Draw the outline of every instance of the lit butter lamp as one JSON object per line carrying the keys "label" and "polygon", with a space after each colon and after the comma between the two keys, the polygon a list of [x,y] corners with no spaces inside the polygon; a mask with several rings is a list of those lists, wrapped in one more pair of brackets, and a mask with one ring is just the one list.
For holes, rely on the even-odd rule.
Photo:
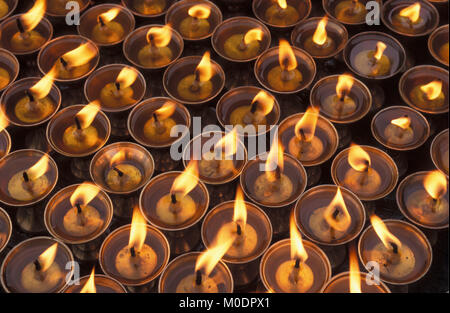
{"label": "lit butter lamp", "polygon": [[327,35],[326,27],[328,22],[328,18],[324,17],[319,22],[313,36],[307,38],[303,45],[304,49],[309,53],[314,56],[325,56],[333,54],[337,46],[335,40]]}
{"label": "lit butter lamp", "polygon": [[342,22],[348,24],[358,24],[364,22],[366,18],[367,12],[368,14],[365,3],[363,3],[357,0],[345,0],[341,1],[335,6],[334,13],[337,19]]}
{"label": "lit butter lamp", "polygon": [[269,84],[274,90],[284,92],[291,91],[299,89],[303,80],[303,76],[300,70],[297,69],[298,63],[295,55],[291,47],[287,41],[283,39],[280,39],[279,46],[278,57],[279,61],[279,65],[274,67],[268,72],[267,76],[267,80]]}
{"label": "lit butter lamp", "polygon": [[[448,180],[442,172],[436,170],[429,172],[422,172],[416,173],[405,179],[398,188],[398,197],[400,209],[404,212],[406,207],[407,217],[422,226],[434,228],[448,227],[449,209],[448,195],[447,191],[448,187]],[[419,185],[422,180],[422,186]]]}
{"label": "lit butter lamp", "polygon": [[54,102],[48,95],[52,88],[54,79],[56,75],[56,69],[54,66],[44,77],[26,91],[24,97],[19,99],[15,105],[14,112],[17,119],[26,124],[33,124],[44,120],[54,112],[57,106]]}
{"label": "lit butter lamp", "polygon": [[275,3],[268,7],[264,15],[267,22],[274,25],[279,26],[285,26],[292,25],[299,21],[300,17],[299,13],[296,8],[288,4],[288,0],[276,0]]}
{"label": "lit butter lamp", "polygon": [[358,106],[354,99],[352,97],[350,93],[354,83],[354,79],[352,75],[348,74],[339,75],[338,80],[336,86],[336,93],[325,98],[321,105],[324,111],[328,114],[333,116],[333,118],[340,119],[344,118],[353,114],[357,110]]}
{"label": "lit butter lamp", "polygon": [[9,196],[17,201],[28,202],[39,198],[48,191],[52,184],[46,174],[49,168],[49,157],[45,154],[31,167],[23,171],[18,172],[12,176],[8,182],[7,188]]}
{"label": "lit butter lamp", "polygon": [[414,140],[414,132],[411,127],[411,118],[407,115],[399,117],[391,120],[391,121],[386,127],[384,131],[384,135],[388,142],[397,145],[406,145],[410,143]]}
{"label": "lit butter lamp", "polygon": [[80,277],[78,284],[74,284],[67,287],[62,293],[127,293],[126,289],[116,280],[110,277],[103,275],[96,275],[95,272],[95,266],[89,276]]}
{"label": "lit butter lamp", "polygon": [[166,101],[164,104],[153,112],[151,118],[149,118],[143,127],[144,136],[149,140],[156,143],[161,143],[169,141],[171,137],[171,132],[172,128],[176,126],[176,121],[172,117],[175,112],[176,108],[176,104],[171,101]]}
{"label": "lit butter lamp", "polygon": [[62,136],[62,140],[64,145],[71,150],[78,152],[86,151],[90,149],[99,143],[99,138],[98,131],[92,123],[100,110],[100,106],[99,101],[96,100],[83,107],[74,117],[74,123],[65,129]]}
{"label": "lit butter lamp", "polygon": [[251,125],[255,127],[254,129],[259,129],[259,125],[269,126],[266,117],[268,115],[272,112],[275,102],[275,98],[270,94],[263,90],[258,92],[249,105],[240,106],[233,110],[229,118],[229,123],[234,126],[240,125],[245,129],[246,126]]}
{"label": "lit butter lamp", "polygon": [[385,43],[378,41],[376,45],[375,50],[367,50],[359,52],[355,57],[354,63],[355,67],[358,71],[364,75],[371,77],[383,76],[387,76],[391,71],[391,61],[389,57],[384,53],[387,47]]}
{"label": "lit butter lamp", "polygon": [[421,5],[419,1],[401,9],[397,14],[393,13],[392,20],[393,25],[398,31],[409,34],[414,34],[423,30],[427,25],[427,19],[421,17]]}
{"label": "lit butter lamp", "polygon": [[97,56],[97,50],[92,44],[88,42],[83,44],[59,57],[55,64],[57,72],[57,78],[62,79],[74,79],[82,76],[88,72],[91,68],[89,63],[93,58]]}
{"label": "lit butter lamp", "polygon": [[259,54],[262,40],[264,35],[263,31],[259,28],[254,28],[249,30],[245,34],[239,33],[240,34],[235,34],[227,38],[224,43],[224,51],[226,55],[232,59],[241,60],[246,60],[251,59],[255,57]]}
{"label": "lit butter lamp", "polygon": [[97,42],[104,44],[112,43],[120,41],[124,36],[124,29],[122,25],[118,22],[114,20],[120,12],[120,8],[114,7],[103,13],[98,16],[97,19],[98,23],[97,23],[92,30],[92,39]]}
{"label": "lit butter lamp", "polygon": [[110,189],[114,191],[125,192],[135,190],[137,186],[139,186],[143,180],[143,176],[140,170],[134,165],[129,162],[127,162],[128,158],[126,154],[130,152],[123,149],[117,152],[110,160],[110,169],[106,171],[105,183]]}
{"label": "lit butter lamp", "polygon": [[46,0],[36,0],[36,1],[32,8],[27,12],[21,15],[16,19],[17,27],[19,31],[12,36],[10,44],[12,48],[16,51],[29,51],[34,50],[40,47],[44,44],[46,40],[42,34],[35,30],[35,29],[39,24],[45,13],[46,7]]}
{"label": "lit butter lamp", "polygon": [[159,14],[163,12],[166,6],[166,0],[132,0],[132,4],[134,9],[139,13],[145,15],[155,15]]}
{"label": "lit butter lamp", "polygon": [[210,52],[206,51],[203,56],[201,60],[195,69],[194,74],[190,74],[181,79],[177,86],[177,91],[180,97],[185,100],[192,101],[200,101],[206,99],[211,96],[214,87],[211,78],[215,75],[214,70],[211,64],[210,56]]}
{"label": "lit butter lamp", "polygon": [[201,3],[193,6],[189,8],[187,12],[189,16],[185,18],[180,22],[179,27],[179,31],[183,36],[192,39],[199,38],[209,35],[211,26],[208,19],[211,13],[211,7],[205,3]]}
{"label": "lit butter lamp", "polygon": [[415,86],[411,91],[409,96],[411,101],[418,107],[424,107],[429,109],[433,109],[438,108],[445,106],[446,98],[442,87],[443,85],[442,81],[438,80],[434,80],[426,84],[420,85]]}
{"label": "lit butter lamp", "polygon": [[128,106],[137,101],[133,99],[134,93],[132,86],[136,80],[138,76],[138,72],[134,68],[128,67],[124,67],[119,73],[115,81],[107,84],[101,89],[100,94],[100,99],[102,106],[106,106],[111,108],[124,107]]}
{"label": "lit butter lamp", "polygon": [[172,39],[172,27],[168,24],[161,27],[151,27],[148,31],[146,35],[146,40],[148,44],[143,46],[139,51],[137,57],[138,61],[142,66],[154,68],[158,67],[162,67],[170,63],[173,59],[173,53],[169,45]]}

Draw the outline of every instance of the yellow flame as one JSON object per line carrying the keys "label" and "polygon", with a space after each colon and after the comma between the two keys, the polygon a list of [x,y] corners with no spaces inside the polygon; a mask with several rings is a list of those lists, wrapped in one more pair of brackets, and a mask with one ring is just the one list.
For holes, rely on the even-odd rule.
{"label": "yellow flame", "polygon": [[233,221],[236,223],[240,222],[239,224],[243,231],[245,228],[246,223],[247,219],[247,212],[246,205],[245,205],[243,192],[241,187],[238,185],[236,190],[236,194],[235,198],[234,207]]}
{"label": "yellow flame", "polygon": [[380,41],[378,41],[376,47],[376,51],[374,55],[374,57],[376,60],[380,60],[383,55],[383,53],[387,47],[387,45]]}
{"label": "yellow flame", "polygon": [[159,119],[163,120],[168,118],[174,114],[176,108],[176,104],[175,103],[170,101],[166,101],[163,105],[154,112],[157,116]]}
{"label": "yellow flame", "polygon": [[446,193],[447,189],[447,180],[444,174],[439,171],[436,170],[431,172],[425,177],[424,182],[424,187],[428,194],[434,199],[439,199]]}
{"label": "yellow flame", "polygon": [[370,218],[371,223],[378,237],[379,237],[383,244],[387,249],[391,249],[392,248],[391,244],[395,244],[399,249],[401,247],[401,243],[398,238],[393,235],[387,228],[383,221],[377,216],[373,214]]}
{"label": "yellow flame", "polygon": [[47,171],[49,167],[49,158],[46,154],[41,157],[37,163],[36,163],[26,171],[27,175],[30,180],[35,180],[44,175]]}
{"label": "yellow flame", "polygon": [[297,60],[291,46],[289,44],[286,40],[282,39],[281,39],[279,43],[279,61],[280,67],[284,70],[290,71],[296,69],[297,67]]}
{"label": "yellow flame", "polygon": [[83,65],[87,63],[96,56],[97,52],[96,48],[91,43],[87,42],[87,43],[82,44],[76,48],[62,55],[62,57],[67,64],[72,67],[77,67]]}
{"label": "yellow flame", "polygon": [[146,35],[147,41],[148,43],[153,44],[157,47],[165,47],[170,43],[172,36],[172,30],[171,26],[168,24],[161,27],[151,27],[148,31]]}
{"label": "yellow flame", "polygon": [[199,5],[195,5],[189,8],[188,12],[189,16],[194,17],[200,19],[207,19],[210,15],[211,9],[208,5],[204,4],[197,4]]}
{"label": "yellow flame", "polygon": [[369,154],[363,149],[359,145],[353,144],[352,143],[349,150],[348,161],[349,163],[352,168],[357,171],[362,172],[368,170],[371,164],[371,160]]}
{"label": "yellow flame", "polygon": [[36,1],[32,8],[27,12],[21,15],[20,18],[22,24],[25,31],[30,31],[34,29],[39,23],[43,17],[45,13],[46,9],[46,0],[36,0]]}
{"label": "yellow flame", "polygon": [[195,71],[198,76],[200,82],[202,82],[209,81],[213,75],[213,70],[210,59],[210,52],[206,51],[203,56]]}
{"label": "yellow flame", "polygon": [[72,206],[73,207],[74,207],[78,204],[82,205],[86,205],[90,203],[97,195],[100,191],[99,187],[92,183],[86,182],[84,182],[75,189],[70,198],[70,202]]}
{"label": "yellow flame", "polygon": [[442,88],[442,82],[440,81],[435,80],[425,85],[420,86],[420,89],[428,96],[426,97],[430,100],[433,100],[437,98],[441,94]]}
{"label": "yellow flame", "polygon": [[347,93],[349,93],[354,83],[354,79],[352,75],[347,74],[343,74],[338,77],[338,82],[336,86],[336,93],[339,98],[341,98]]}
{"label": "yellow flame", "polygon": [[403,129],[408,129],[411,123],[411,118],[410,120],[409,116],[404,116],[392,120],[391,123],[392,124],[397,126]]}
{"label": "yellow flame", "polygon": [[313,107],[308,107],[308,108],[300,120],[296,123],[295,128],[295,133],[297,138],[303,141],[310,142],[314,137],[317,123],[319,115],[318,109]]}
{"label": "yellow flame", "polygon": [[88,280],[80,291],[80,293],[96,293],[95,276],[95,266],[92,270],[92,271]]}
{"label": "yellow flame", "polygon": [[120,10],[120,8],[114,7],[116,8],[111,8],[111,9],[99,15],[99,19],[100,17],[104,23],[107,23],[113,20],[119,14]]}
{"label": "yellow flame", "polygon": [[252,104],[257,101],[258,107],[265,117],[267,115],[272,111],[274,104],[275,100],[273,96],[262,90],[258,92],[258,93],[252,100],[251,104]]}
{"label": "yellow flame", "polygon": [[145,219],[142,215],[136,206],[133,211],[130,233],[128,248],[134,248],[136,252],[139,252],[142,248],[145,242],[147,231],[146,225],[147,223]]}
{"label": "yellow flame", "polygon": [[410,21],[414,23],[418,21],[420,16],[420,12],[421,6],[419,2],[417,2],[403,9],[399,12],[399,15],[403,17],[407,17]]}
{"label": "yellow flame", "polygon": [[54,243],[53,245],[48,248],[38,257],[38,261],[41,268],[39,271],[44,272],[50,268],[50,267],[53,263],[56,256],[58,247],[58,243]]}
{"label": "yellow flame", "polygon": [[198,182],[198,166],[196,161],[190,161],[188,165],[182,173],[178,176],[177,176],[172,185],[171,189],[171,193],[173,194],[178,192],[182,194],[183,197],[187,195],[189,192],[195,188]]}
{"label": "yellow flame", "polygon": [[349,287],[350,293],[362,293],[361,286],[361,281],[360,272],[355,246],[352,244],[349,248]]}
{"label": "yellow flame", "polygon": [[214,145],[214,149],[222,148],[225,151],[224,156],[226,157],[230,157],[237,153],[238,141],[237,132],[236,128],[233,128],[229,133],[224,136]]}
{"label": "yellow flame", "polygon": [[9,122],[3,110],[4,109],[0,109],[0,132],[4,130],[9,124]]}
{"label": "yellow flame", "polygon": [[261,41],[263,37],[263,32],[261,29],[257,28],[252,28],[254,29],[250,29],[244,36],[244,43],[248,45],[249,44],[254,41]]}
{"label": "yellow flame", "polygon": [[320,21],[313,36],[313,42],[317,44],[318,45],[323,45],[326,41],[327,37],[326,26],[329,18],[325,17],[320,20]]}
{"label": "yellow flame", "polygon": [[291,260],[295,260],[300,259],[301,262],[305,262],[307,260],[308,256],[308,255],[304,247],[301,235],[299,231],[295,222],[294,216],[295,215],[291,214],[290,219],[290,252]]}
{"label": "yellow flame", "polygon": [[280,141],[276,135],[274,139],[269,152],[267,156],[267,159],[265,163],[265,173],[268,180],[272,182],[276,180],[276,174],[275,170],[278,168],[281,173],[285,165],[284,164],[283,147]]}
{"label": "yellow flame", "polygon": [[96,115],[100,110],[100,104],[98,100],[95,100],[82,108],[76,115],[80,123],[82,129],[84,129],[90,126],[94,120]]}
{"label": "yellow flame", "polygon": [[286,9],[287,7],[287,0],[277,0],[277,2],[280,8],[282,9]]}
{"label": "yellow flame", "polygon": [[[331,202],[327,207],[324,214],[325,219],[330,226],[334,229],[340,231],[346,231],[349,227],[351,223],[351,217],[347,208],[343,197],[339,186],[335,196]],[[339,219],[333,217],[336,209],[340,212]]]}
{"label": "yellow flame", "polygon": [[117,76],[116,81],[120,84],[121,88],[126,88],[132,85],[135,81],[137,79],[138,73],[134,68],[128,67],[124,67]]}
{"label": "yellow flame", "polygon": [[126,154],[124,149],[120,149],[119,151],[114,154],[110,161],[110,166],[115,166],[126,159]]}
{"label": "yellow flame", "polygon": [[56,67],[54,66],[48,73],[35,84],[30,88],[30,90],[37,99],[41,99],[47,96],[49,93],[52,87],[54,79],[55,78],[57,74]]}

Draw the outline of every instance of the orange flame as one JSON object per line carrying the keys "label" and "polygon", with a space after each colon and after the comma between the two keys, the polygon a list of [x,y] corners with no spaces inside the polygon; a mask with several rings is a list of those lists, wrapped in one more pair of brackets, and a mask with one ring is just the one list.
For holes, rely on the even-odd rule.
{"label": "orange flame", "polygon": [[124,67],[117,76],[116,81],[120,84],[121,88],[126,88],[132,85],[135,81],[137,79],[138,73],[134,68],[128,67]]}
{"label": "orange flame", "polygon": [[224,136],[214,145],[214,149],[222,148],[225,152],[224,156],[226,157],[230,157],[236,154],[238,145],[237,131],[235,127],[229,133]]}
{"label": "orange flame", "polygon": [[279,43],[279,63],[282,69],[285,70],[289,71],[293,70],[297,68],[297,60],[291,46],[289,44],[286,40],[282,39],[281,39]]}
{"label": "orange flame", "polygon": [[348,157],[348,161],[351,167],[355,170],[360,172],[367,171],[371,164],[371,160],[369,154],[363,149],[359,145],[353,144],[351,144]]}
{"label": "orange flame", "polygon": [[308,258],[308,255],[304,247],[301,235],[299,231],[295,222],[294,216],[295,215],[291,214],[290,219],[290,255],[292,260],[296,260],[300,258],[301,262],[305,262]]}
{"label": "orange flame", "polygon": [[40,159],[40,160],[27,170],[26,172],[30,180],[35,180],[44,175],[47,171],[49,167],[49,159],[48,155],[44,154]]}
{"label": "orange flame", "polygon": [[79,120],[82,129],[84,129],[90,126],[94,120],[96,115],[100,110],[100,104],[98,100],[95,100],[82,108],[76,115],[76,116]]}
{"label": "orange flame", "polygon": [[258,92],[258,93],[252,100],[251,104],[252,104],[257,101],[258,101],[258,108],[262,109],[262,112],[264,116],[265,116],[271,112],[273,108],[275,100],[273,97],[266,92],[262,90]]}
{"label": "orange flame", "polygon": [[0,132],[4,130],[9,124],[9,122],[3,110],[4,109],[0,109]]}
{"label": "orange flame", "polygon": [[387,47],[387,45],[380,41],[378,41],[376,47],[376,51],[374,55],[374,57],[377,61],[380,60],[383,55],[383,53]]}
{"label": "orange flame", "polygon": [[286,9],[287,7],[287,1],[285,0],[277,0],[277,2],[280,8],[282,9]]}
{"label": "orange flame", "polygon": [[313,107],[308,107],[308,108],[300,120],[296,123],[295,127],[295,131],[296,137],[303,141],[310,142],[314,137],[316,127],[319,115],[318,109]]}
{"label": "orange flame", "polygon": [[211,9],[208,5],[202,4],[197,4],[199,5],[195,5],[189,8],[188,12],[189,16],[200,19],[207,19],[210,15]]}
{"label": "orange flame", "polygon": [[408,129],[411,123],[411,118],[410,120],[409,116],[404,116],[392,120],[391,123],[392,124],[397,126],[405,130],[406,129]]}
{"label": "orange flame", "polygon": [[70,202],[72,206],[73,207],[74,207],[78,204],[86,205],[90,203],[97,195],[100,191],[99,187],[92,183],[86,182],[84,182],[75,189],[70,198]]}
{"label": "orange flame", "polygon": [[318,45],[323,45],[326,41],[327,37],[326,26],[329,18],[325,17],[320,20],[320,21],[313,36],[313,42],[317,44]]}
{"label": "orange flame", "polygon": [[401,243],[398,238],[393,235],[387,228],[383,221],[377,216],[373,214],[370,218],[371,223],[377,235],[380,239],[385,247],[388,249],[392,248],[392,244],[394,244],[399,248],[401,247]]}
{"label": "orange flame", "polygon": [[419,88],[428,96],[426,97],[430,100],[433,100],[437,98],[441,93],[442,89],[442,82],[440,81],[435,80],[425,85],[423,85]]}
{"label": "orange flame", "polygon": [[57,74],[56,67],[54,66],[48,73],[35,84],[30,88],[30,90],[37,99],[41,99],[47,96],[49,93],[52,87],[54,79],[55,78]]}
{"label": "orange flame", "polygon": [[160,108],[154,111],[154,112],[158,117],[159,119],[163,120],[168,118],[174,114],[176,107],[175,103],[170,101],[166,101]]}
{"label": "orange flame", "polygon": [[267,159],[265,163],[265,171],[267,179],[272,182],[276,180],[276,172],[277,168],[282,171],[284,167],[283,147],[277,136],[275,136],[269,152],[267,156]]}
{"label": "orange flame", "polygon": [[245,206],[243,191],[239,184],[236,191],[235,201],[234,204],[234,208],[233,221],[236,223],[240,222],[240,226],[244,231],[246,223],[247,219],[247,213],[246,204]]}
{"label": "orange flame", "polygon": [[39,23],[43,17],[45,13],[46,9],[46,0],[36,0],[35,4],[33,6],[29,11],[25,13],[20,16],[20,20],[22,24],[25,31],[30,31],[34,29]]}
{"label": "orange flame", "polygon": [[107,23],[113,20],[119,14],[120,10],[120,8],[115,7],[117,8],[112,8],[109,10],[99,15],[99,19],[100,19],[105,23]]}
{"label": "orange flame", "polygon": [[139,207],[135,207],[133,211],[130,233],[128,248],[134,248],[138,252],[141,250],[145,242],[147,231],[146,225],[147,223],[145,219],[138,208]]}
{"label": "orange flame", "polygon": [[110,166],[114,166],[125,160],[126,158],[125,150],[124,149],[120,149],[119,151],[114,154],[110,161]]}
{"label": "orange flame", "polygon": [[41,268],[40,271],[43,272],[47,271],[53,263],[55,259],[57,252],[58,247],[58,243],[54,243],[53,245],[48,248],[38,257],[38,261]]}
{"label": "orange flame", "polygon": [[263,32],[261,29],[257,28],[252,28],[254,29],[250,29],[244,36],[244,43],[248,45],[249,44],[254,41],[261,41],[263,37]]}
{"label": "orange flame", "polygon": [[431,172],[425,177],[424,182],[424,187],[427,192],[432,198],[437,200],[439,199],[446,193],[447,189],[447,180],[444,174],[439,171],[436,170]]}
{"label": "orange flame", "polygon": [[361,286],[361,281],[359,265],[356,253],[356,250],[354,245],[349,246],[349,274],[350,278],[349,285],[350,293],[362,293]]}
{"label": "orange flame", "polygon": [[410,21],[414,23],[418,21],[420,16],[420,12],[421,6],[419,2],[417,2],[403,9],[399,12],[399,15],[403,17],[407,17]]}
{"label": "orange flame", "polygon": [[350,92],[351,89],[354,83],[354,77],[348,74],[343,74],[338,77],[338,82],[336,86],[336,95],[340,98],[342,98],[346,93]]}
{"label": "orange flame", "polygon": [[198,166],[196,161],[191,161],[185,169],[173,182],[171,190],[171,194],[178,192],[182,193],[183,197],[187,195],[189,192],[195,188],[198,182]]}
{"label": "orange flame", "polygon": [[67,64],[71,67],[75,67],[83,65],[87,63],[96,56],[97,51],[93,45],[91,43],[87,42],[87,43],[82,44],[78,47],[62,55],[62,57]]}
{"label": "orange flame", "polygon": [[203,56],[200,62],[195,70],[196,75],[198,75],[199,81],[202,82],[209,81],[213,75],[213,70],[210,59],[210,52],[206,51]]}
{"label": "orange flame", "polygon": [[147,41],[148,43],[153,44],[157,47],[165,47],[170,43],[172,36],[172,29],[169,24],[168,24],[161,27],[151,27],[148,31],[146,35]]}
{"label": "orange flame", "polygon": [[95,266],[92,270],[92,271],[88,280],[80,291],[80,293],[96,293],[95,276]]}
{"label": "orange flame", "polygon": [[[331,202],[327,207],[324,214],[325,219],[330,226],[334,229],[340,231],[346,231],[349,227],[351,223],[351,217],[348,211],[339,186],[338,186],[337,191],[335,196]],[[333,217],[337,209],[340,208],[339,212],[343,215],[339,220]]]}

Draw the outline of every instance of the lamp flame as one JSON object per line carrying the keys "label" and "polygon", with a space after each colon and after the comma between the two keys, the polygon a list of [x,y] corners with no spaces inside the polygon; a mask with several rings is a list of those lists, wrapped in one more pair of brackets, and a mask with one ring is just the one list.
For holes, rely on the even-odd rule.
{"label": "lamp flame", "polygon": [[370,218],[371,223],[378,237],[379,237],[383,244],[387,249],[391,249],[394,245],[399,248],[401,247],[401,243],[398,238],[393,235],[387,228],[383,221],[377,216],[373,214]]}
{"label": "lamp flame", "polygon": [[299,231],[295,222],[294,216],[295,215],[291,214],[290,219],[290,252],[291,260],[295,260],[300,259],[302,263],[303,262],[307,261],[308,255],[303,244],[301,235]]}
{"label": "lamp flame", "polygon": [[221,148],[226,152],[224,154],[225,158],[230,157],[236,154],[238,145],[237,131],[235,127],[230,132],[221,138],[214,146],[214,150]]}
{"label": "lamp flame", "polygon": [[119,83],[121,88],[126,88],[132,85],[135,81],[137,79],[138,73],[134,68],[128,67],[124,67],[120,72],[116,78],[116,82]]}
{"label": "lamp flame", "polygon": [[328,22],[328,18],[327,17],[323,17],[319,22],[312,39],[314,40],[312,41],[318,45],[323,45],[326,41],[327,37],[326,26]]}
{"label": "lamp flame", "polygon": [[133,248],[138,252],[141,250],[145,242],[147,231],[146,227],[147,223],[145,219],[138,208],[139,207],[135,207],[133,211],[132,221],[131,224],[129,242],[128,246],[130,249]]}
{"label": "lamp flame", "polygon": [[97,51],[93,45],[91,43],[87,42],[87,43],[82,44],[78,47],[62,55],[62,57],[69,67],[77,67],[83,65],[87,63],[96,56]]}
{"label": "lamp flame", "polygon": [[52,87],[54,79],[55,78],[57,74],[56,68],[54,65],[49,72],[35,84],[30,88],[30,90],[37,99],[41,99],[47,96],[49,93]]}
{"label": "lamp flame", "polygon": [[97,195],[100,191],[99,187],[92,183],[86,182],[84,182],[75,189],[70,198],[70,202],[72,206],[73,207],[74,207],[78,204],[79,205],[86,205],[90,203]]}
{"label": "lamp flame", "polygon": [[352,143],[349,151],[348,160],[348,161],[351,167],[355,170],[361,172],[367,171],[371,164],[371,160],[369,154],[363,149],[359,145],[353,144]]}
{"label": "lamp flame", "polygon": [[120,8],[114,7],[116,8],[111,8],[111,9],[99,15],[99,19],[100,19],[105,23],[107,23],[113,20],[119,14],[120,10]]}
{"label": "lamp flame", "polygon": [[399,15],[403,17],[406,17],[413,23],[417,22],[419,20],[420,14],[421,6],[419,2],[417,2],[403,9],[399,12]]}
{"label": "lamp flame", "polygon": [[35,180],[44,175],[47,171],[49,167],[49,159],[48,155],[45,154],[40,158],[38,162],[37,162],[31,167],[27,170],[26,171],[27,175],[30,180]]}
{"label": "lamp flame", "polygon": [[376,51],[374,55],[374,58],[378,61],[380,60],[383,55],[384,52],[387,47],[387,45],[380,41],[378,41],[376,47]]}
{"label": "lamp flame", "polygon": [[235,202],[234,203],[234,208],[233,221],[236,223],[240,222],[240,226],[244,231],[246,223],[247,219],[247,213],[246,204],[245,206],[243,191],[239,184],[236,190]]}
{"label": "lamp flame", "polygon": [[354,83],[354,77],[348,74],[343,74],[338,77],[338,82],[336,86],[336,94],[339,98],[343,98],[347,92],[348,93],[349,93]]}
{"label": "lamp flame", "polygon": [[297,68],[297,60],[291,46],[289,44],[286,40],[282,39],[281,39],[279,43],[279,63],[282,69],[284,70],[291,71]]}
{"label": "lamp flame", "polygon": [[82,129],[84,129],[90,126],[94,120],[96,115],[100,110],[100,104],[98,100],[95,100],[82,108],[76,115],[80,123]]}
{"label": "lamp flame", "polygon": [[38,257],[38,261],[41,268],[40,271],[43,272],[47,271],[53,263],[55,259],[57,252],[58,247],[58,243],[54,243],[53,245],[48,248]]}
{"label": "lamp flame", "polygon": [[391,123],[392,124],[397,126],[405,130],[408,129],[411,123],[411,120],[409,116],[404,116],[392,120]]}
{"label": "lamp flame", "polygon": [[272,110],[274,105],[275,99],[265,91],[262,90],[258,92],[258,93],[252,100],[251,104],[255,103],[257,100],[258,104],[258,108],[260,108],[264,116],[268,115]]}
{"label": "lamp flame", "polygon": [[172,185],[171,192],[173,194],[177,192],[181,192],[183,197],[187,195],[189,192],[195,188],[198,182],[198,176],[199,178],[198,170],[198,166],[196,161],[190,161],[188,165],[185,169],[174,181]]}
{"label": "lamp flame", "polygon": [[447,180],[444,174],[439,171],[436,170],[431,172],[425,177],[424,182],[424,187],[427,192],[433,199],[437,200],[441,198],[447,191]]}
{"label": "lamp flame", "polygon": [[147,42],[153,44],[157,47],[165,47],[170,43],[172,36],[172,29],[169,24],[168,24],[161,27],[151,27],[146,34]]}
{"label": "lamp flame", "polygon": [[30,31],[34,29],[39,23],[43,17],[45,13],[46,9],[46,0],[36,0],[36,1],[33,6],[29,11],[25,13],[20,16],[20,20],[22,24],[25,31]]}
{"label": "lamp flame", "polygon": [[296,123],[295,128],[295,133],[297,138],[303,141],[310,142],[314,137],[316,127],[319,115],[318,109],[313,107],[308,107],[306,111],[303,115],[301,119]]}
{"label": "lamp flame", "polygon": [[125,150],[124,149],[120,149],[119,151],[114,154],[110,161],[110,166],[114,166],[121,162],[125,160],[126,158]]}
{"label": "lamp flame", "polygon": [[277,0],[277,2],[280,8],[282,9],[286,9],[287,7],[287,1],[285,0]]}
{"label": "lamp flame", "polygon": [[349,287],[350,293],[362,293],[361,286],[361,282],[360,271],[355,247],[356,246],[352,245],[349,248],[349,281]]}
{"label": "lamp flame", "polygon": [[92,271],[88,280],[80,291],[80,293],[96,293],[95,278],[95,266],[92,270]]}
{"label": "lamp flame", "polygon": [[188,12],[189,16],[200,19],[207,19],[210,15],[211,9],[208,5],[202,4],[197,4],[199,5],[195,5],[189,8]]}
{"label": "lamp flame", "polygon": [[263,32],[261,29],[257,28],[252,28],[254,29],[250,29],[244,36],[244,43],[247,45],[254,41],[261,41],[263,37]]}
{"label": "lamp flame", "polygon": [[176,108],[176,104],[175,103],[170,101],[166,101],[161,107],[154,111],[154,112],[158,117],[159,119],[163,120],[168,118],[174,114]]}
{"label": "lamp flame", "polygon": [[[334,229],[340,231],[344,231],[348,229],[351,223],[351,217],[346,206],[341,191],[339,186],[335,196],[331,202],[327,207],[324,214],[324,217],[328,224]],[[335,212],[340,212],[342,217],[338,220],[336,217]]]}
{"label": "lamp flame", "polygon": [[275,136],[269,152],[267,156],[267,159],[265,163],[265,173],[268,180],[272,182],[277,179],[276,174],[277,168],[280,172],[284,169],[284,164],[283,147],[277,136]]}
{"label": "lamp flame", "polygon": [[196,75],[198,75],[198,78],[200,82],[202,82],[209,81],[213,75],[213,71],[210,59],[210,52],[206,51],[203,56],[200,62],[195,70]]}
{"label": "lamp flame", "polygon": [[441,93],[442,89],[442,82],[440,81],[435,80],[425,85],[422,85],[420,88],[426,95],[429,100],[433,100],[437,98]]}

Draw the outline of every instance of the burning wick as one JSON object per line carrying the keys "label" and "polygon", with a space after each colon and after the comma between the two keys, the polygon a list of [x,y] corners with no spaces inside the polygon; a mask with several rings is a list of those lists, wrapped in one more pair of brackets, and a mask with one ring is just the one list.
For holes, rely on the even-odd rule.
{"label": "burning wick", "polygon": [[176,124],[176,121],[172,117],[176,110],[176,104],[171,101],[166,101],[163,105],[152,113],[152,117],[144,125],[144,135],[148,138],[154,142],[168,142],[171,138],[170,134],[172,129]]}
{"label": "burning wick", "polygon": [[286,40],[280,39],[278,51],[278,60],[279,66],[275,66],[268,72],[267,76],[267,80],[269,84],[273,88],[278,91],[292,91],[298,89],[303,79],[302,73],[298,69],[298,64],[296,56],[292,48]]}
{"label": "burning wick", "polygon": [[200,270],[197,270],[196,273],[195,283],[197,286],[201,286],[202,284],[202,274]]}
{"label": "burning wick", "polygon": [[92,32],[92,38],[96,41],[105,44],[112,43],[116,42],[120,40],[124,37],[124,30],[122,25],[114,20],[120,12],[120,8],[114,7],[105,12],[101,14],[97,17],[98,24],[93,27]]}
{"label": "burning wick", "polygon": [[37,0],[31,9],[17,17],[15,21],[19,32],[12,35],[11,40],[11,46],[14,50],[21,51],[29,51],[38,48],[44,44],[45,38],[37,31],[35,29],[39,24],[43,17],[46,9],[46,0]]}
{"label": "burning wick", "polygon": [[199,4],[193,6],[189,8],[187,12],[189,16],[183,19],[179,25],[179,30],[181,34],[185,37],[192,38],[197,38],[205,36],[209,33],[211,26],[208,20],[211,12],[211,6],[204,4]]}
{"label": "burning wick", "polygon": [[271,24],[280,26],[284,26],[291,25],[297,22],[300,18],[299,12],[292,6],[287,4],[287,0],[277,0],[277,3],[270,6],[265,12],[265,19]]}
{"label": "burning wick", "polygon": [[141,183],[142,179],[142,174],[140,169],[136,165],[132,164],[132,161],[127,158],[128,152],[123,148],[121,148],[113,155],[109,162],[110,168],[107,172],[105,181],[109,188],[113,189],[115,191],[131,191],[137,187]]}
{"label": "burning wick", "polygon": [[138,60],[143,66],[152,68],[155,67],[162,67],[170,63],[172,59],[173,55],[172,49],[169,47],[172,37],[172,29],[169,23],[161,27],[152,27],[147,31],[146,38],[148,44],[144,46],[139,50],[138,55]]}

